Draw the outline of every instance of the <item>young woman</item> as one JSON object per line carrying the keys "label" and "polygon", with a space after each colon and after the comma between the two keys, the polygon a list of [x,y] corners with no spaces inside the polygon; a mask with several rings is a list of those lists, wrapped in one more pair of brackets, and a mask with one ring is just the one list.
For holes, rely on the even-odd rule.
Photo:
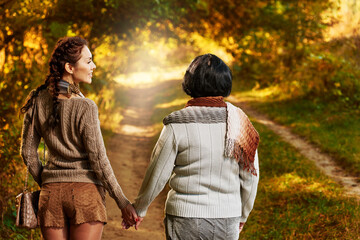
{"label": "young woman", "polygon": [[[152,154],[150,163],[134,206],[141,220],[136,225],[136,229],[145,215],[150,204],[163,188],[168,181],[171,189],[168,194],[165,208],[166,216],[164,221],[167,239],[217,239],[236,240],[253,207],[257,190],[259,175],[259,166],[257,152],[259,140],[259,135],[243,111],[222,99],[231,93],[232,81],[232,75],[228,66],[218,56],[207,54],[195,58],[187,69],[182,86],[184,91],[192,97],[184,109],[172,113],[163,119],[164,127]],[[122,225],[126,228],[132,225],[124,221]]]}
{"label": "young woman", "polygon": [[[100,128],[97,106],[92,100],[85,98],[79,89],[79,82],[90,84],[92,80],[92,73],[96,67],[92,59],[92,55],[87,45],[87,41],[79,37],[65,37],[58,41],[52,54],[49,65],[49,74],[43,84],[31,92],[20,112],[25,113],[22,133],[21,154],[25,163],[36,182],[41,186],[38,219],[44,239],[101,239],[103,227],[107,220],[105,204],[105,188],[116,202],[126,220],[134,224],[137,217],[136,212],[126,197],[117,181],[107,156]],[[41,138],[44,138],[48,153],[47,162],[44,167],[39,160],[37,150]]]}

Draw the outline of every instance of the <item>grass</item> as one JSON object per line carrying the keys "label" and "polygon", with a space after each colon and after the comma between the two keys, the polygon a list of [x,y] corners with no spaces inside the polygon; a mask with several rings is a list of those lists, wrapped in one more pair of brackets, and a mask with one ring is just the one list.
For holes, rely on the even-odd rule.
{"label": "grass", "polygon": [[324,151],[330,154],[337,162],[340,165],[353,174],[360,175],[360,143],[360,109],[353,109],[346,107],[340,102],[328,102],[323,100],[315,99],[311,100],[305,99],[275,100],[268,97],[258,97],[265,91],[250,91],[246,92],[236,92],[235,96],[239,98],[247,98],[252,107],[261,112],[267,114],[270,118],[279,123],[290,127],[293,132],[305,138],[316,145]]}
{"label": "grass", "polygon": [[342,196],[342,188],[319,171],[313,163],[306,159],[301,155],[291,146],[285,142],[281,141],[279,137],[262,125],[255,123],[255,126],[259,132],[261,137],[261,142],[259,148],[260,172],[260,180],[257,197],[254,208],[239,239],[360,239],[360,214],[359,200],[348,198]]}

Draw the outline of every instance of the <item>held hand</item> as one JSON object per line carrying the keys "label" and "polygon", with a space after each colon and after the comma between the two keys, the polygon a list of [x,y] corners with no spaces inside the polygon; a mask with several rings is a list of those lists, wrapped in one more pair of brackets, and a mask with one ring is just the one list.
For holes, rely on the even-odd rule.
{"label": "held hand", "polygon": [[123,229],[129,229],[131,226],[124,221],[126,220],[123,219],[121,224]]}
{"label": "held hand", "polygon": [[243,229],[245,222],[240,222],[239,227],[239,232],[240,234]]}
{"label": "held hand", "polygon": [[138,218],[135,225],[135,229],[138,230],[138,228],[143,220],[145,218],[141,217],[138,217]]}
{"label": "held hand", "polygon": [[[136,219],[135,229],[138,230],[138,228],[143,220],[145,218],[139,217]],[[129,224],[128,224],[123,218],[123,220],[121,224],[123,229],[128,229],[132,226]]]}
{"label": "held hand", "polygon": [[[126,226],[128,226],[126,229],[136,224],[136,221],[138,218],[137,214],[132,204],[129,203],[125,208],[121,209],[123,221],[124,224],[125,222]],[[124,225],[123,226],[124,228]]]}
{"label": "held hand", "polygon": [[123,219],[122,224],[121,222],[122,228],[123,229],[128,229],[132,226],[129,224]]}

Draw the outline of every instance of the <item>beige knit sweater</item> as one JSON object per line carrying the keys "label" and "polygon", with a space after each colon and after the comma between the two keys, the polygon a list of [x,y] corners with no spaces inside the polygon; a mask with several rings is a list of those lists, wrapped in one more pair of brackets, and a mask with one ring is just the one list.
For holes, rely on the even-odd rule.
{"label": "beige knit sweater", "polygon": [[[49,128],[47,120],[52,112],[52,98],[47,90],[43,90],[36,99],[34,113],[34,122],[32,118],[34,104],[27,112],[24,117],[21,147],[21,154],[25,163],[29,167],[29,171],[40,186],[45,183],[62,182],[84,182],[93,183],[104,186],[121,209],[125,207],[129,202],[117,181],[107,156],[100,128],[97,106],[91,99],[83,98],[59,99],[60,103],[60,124],[54,129]],[[41,138],[43,138],[48,148],[48,154],[46,166],[42,166],[37,153],[38,146]]]}
{"label": "beige knit sweater", "polygon": [[165,117],[163,129],[151,155],[151,159],[140,190],[134,204],[136,210],[139,216],[144,217],[150,204],[169,181],[170,190],[167,195],[165,206],[165,212],[171,215],[189,218],[220,218],[241,217],[241,222],[245,222],[253,208],[256,196],[259,179],[259,162],[256,150],[254,165],[258,174],[255,176],[242,168],[234,158],[224,156],[227,113],[225,108],[192,106],[176,111]]}

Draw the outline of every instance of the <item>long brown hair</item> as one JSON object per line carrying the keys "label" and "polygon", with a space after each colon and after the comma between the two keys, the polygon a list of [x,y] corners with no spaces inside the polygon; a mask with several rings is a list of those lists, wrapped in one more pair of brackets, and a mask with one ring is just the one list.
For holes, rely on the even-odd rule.
{"label": "long brown hair", "polygon": [[59,109],[59,103],[58,98],[59,92],[58,83],[63,76],[65,69],[65,64],[69,63],[73,65],[81,58],[81,52],[84,46],[89,45],[85,39],[75,36],[77,37],[66,37],[59,39],[52,53],[49,63],[49,73],[46,78],[45,83],[41,85],[29,95],[21,109],[20,112],[23,113],[27,112],[32,105],[34,99],[38,96],[40,91],[48,88],[53,96],[53,111],[48,120],[50,125],[53,129],[57,125],[60,120]]}

